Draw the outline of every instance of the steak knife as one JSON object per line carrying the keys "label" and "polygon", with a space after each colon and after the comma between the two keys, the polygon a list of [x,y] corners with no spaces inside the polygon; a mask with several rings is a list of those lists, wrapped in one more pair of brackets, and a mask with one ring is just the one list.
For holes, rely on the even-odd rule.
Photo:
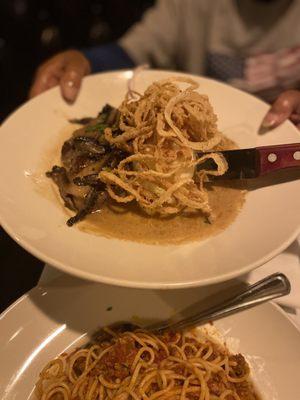
{"label": "steak knife", "polygon": [[[228,164],[228,171],[223,175],[216,178],[221,179],[250,179],[259,177],[278,170],[293,168],[300,168],[300,143],[296,143],[292,144],[286,144],[266,146],[253,148],[224,151],[218,151],[217,153],[222,154],[225,158]],[[212,168],[214,163],[211,159],[197,167],[200,170],[204,168]],[[199,157],[210,153],[198,153]]]}

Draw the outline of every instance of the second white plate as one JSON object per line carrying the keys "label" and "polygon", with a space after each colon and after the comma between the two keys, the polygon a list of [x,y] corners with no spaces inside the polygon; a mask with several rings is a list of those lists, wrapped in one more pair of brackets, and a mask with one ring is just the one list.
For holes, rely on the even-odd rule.
{"label": "second white plate", "polygon": [[[173,291],[150,291],[111,287],[105,285],[89,283],[67,276],[62,276],[47,286],[35,288],[0,316],[0,400],[25,399],[34,399],[32,392],[39,373],[46,363],[71,346],[76,345],[99,327],[118,321],[130,321],[142,323],[168,317],[175,312],[204,298],[210,294],[216,296],[220,289],[215,287]],[[245,355],[253,370],[252,376],[262,396],[262,400],[283,400],[300,398],[299,374],[300,368],[300,333],[275,305],[267,304],[224,319],[216,324],[230,348]]]}

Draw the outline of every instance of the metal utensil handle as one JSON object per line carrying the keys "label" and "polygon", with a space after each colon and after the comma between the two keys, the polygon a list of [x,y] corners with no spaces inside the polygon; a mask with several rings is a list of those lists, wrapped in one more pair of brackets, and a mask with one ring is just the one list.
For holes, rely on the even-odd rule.
{"label": "metal utensil handle", "polygon": [[229,299],[213,307],[188,318],[170,325],[169,328],[177,330],[178,329],[183,329],[205,323],[209,322],[209,321],[218,319],[255,306],[276,298],[289,294],[291,289],[290,282],[284,274],[280,273],[275,273],[250,286],[245,290]]}
{"label": "metal utensil handle", "polygon": [[258,147],[257,150],[259,156],[259,160],[260,176],[276,170],[289,168],[296,167],[300,167],[300,143],[294,143],[296,144],[291,144],[268,146]]}

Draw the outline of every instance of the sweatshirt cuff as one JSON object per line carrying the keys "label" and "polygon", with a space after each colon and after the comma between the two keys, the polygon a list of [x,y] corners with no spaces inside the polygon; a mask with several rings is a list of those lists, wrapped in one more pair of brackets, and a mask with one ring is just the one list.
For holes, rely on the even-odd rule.
{"label": "sweatshirt cuff", "polygon": [[111,43],[105,45],[93,47],[86,49],[81,50],[82,52],[90,62],[92,71],[93,73],[98,72],[121,69],[132,68],[136,65],[124,49],[119,44],[115,43]]}

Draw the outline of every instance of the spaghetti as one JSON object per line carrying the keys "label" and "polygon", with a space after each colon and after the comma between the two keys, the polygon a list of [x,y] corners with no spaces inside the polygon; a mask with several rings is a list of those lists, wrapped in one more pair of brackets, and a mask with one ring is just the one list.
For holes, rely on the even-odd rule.
{"label": "spaghetti", "polygon": [[49,362],[40,374],[39,380],[36,386],[37,399],[44,400],[155,400],[165,400],[169,399],[184,400],[253,400],[257,399],[249,379],[249,367],[241,354],[233,355],[207,336],[196,331],[174,332],[167,331],[158,335],[142,330],[113,330],[106,328],[95,342],[84,348],[77,349],[68,355],[64,354]]}
{"label": "spaghetti", "polygon": [[[163,216],[176,214],[182,211],[187,212],[201,211],[208,217],[213,216],[204,184],[211,175],[223,175],[227,169],[227,162],[220,153],[212,152],[201,157],[197,152],[204,152],[213,150],[220,142],[222,137],[217,128],[217,118],[213,111],[207,96],[199,94],[196,90],[199,86],[193,79],[178,77],[156,82],[149,86],[143,95],[130,91],[119,109],[120,113],[119,129],[118,133],[111,127],[105,129],[105,138],[109,144],[127,152],[129,156],[124,159],[112,170],[100,171],[99,176],[100,180],[106,184],[107,191],[111,198],[120,203],[127,203],[135,200],[148,214]],[[214,164],[215,168],[204,167],[208,159]],[[186,85],[186,89],[181,89],[177,84]],[[197,172],[201,164],[203,168]]]}

